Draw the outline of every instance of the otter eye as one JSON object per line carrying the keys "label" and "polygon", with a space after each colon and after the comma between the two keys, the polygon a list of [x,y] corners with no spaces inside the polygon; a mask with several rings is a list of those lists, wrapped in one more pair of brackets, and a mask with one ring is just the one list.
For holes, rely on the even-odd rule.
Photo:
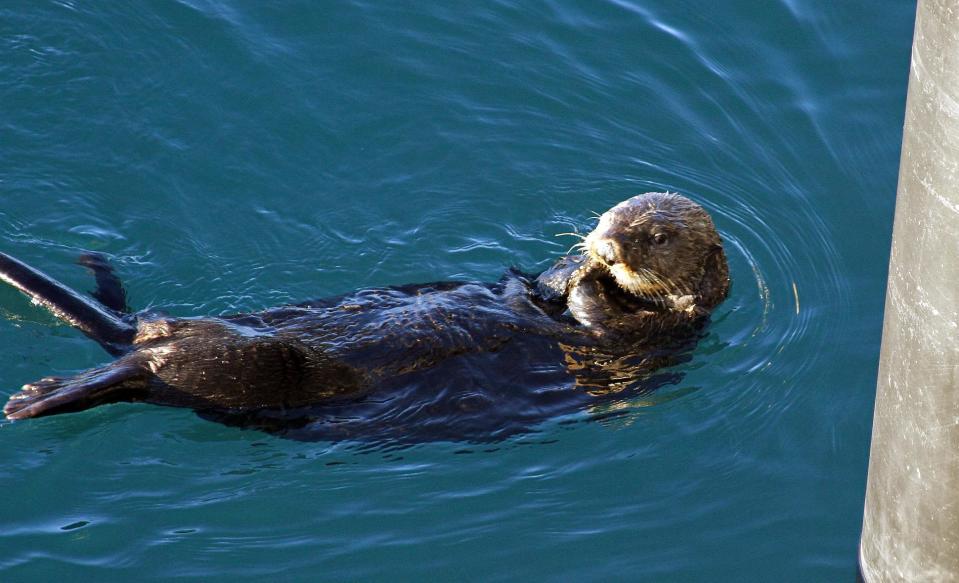
{"label": "otter eye", "polygon": [[652,235],[651,240],[652,244],[656,246],[661,246],[666,244],[670,240],[667,234],[660,232]]}

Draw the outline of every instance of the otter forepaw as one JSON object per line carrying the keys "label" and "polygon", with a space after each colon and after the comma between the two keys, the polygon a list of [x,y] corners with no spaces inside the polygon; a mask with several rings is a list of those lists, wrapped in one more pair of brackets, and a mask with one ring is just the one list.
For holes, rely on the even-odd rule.
{"label": "otter forepaw", "polygon": [[682,296],[670,296],[669,299],[670,308],[675,311],[688,311],[696,307],[697,298],[692,295],[684,295]]}
{"label": "otter forepaw", "polygon": [[685,295],[683,296],[670,296],[669,301],[669,307],[671,311],[684,314],[691,319],[697,319],[710,313],[699,305],[700,297],[692,295]]}

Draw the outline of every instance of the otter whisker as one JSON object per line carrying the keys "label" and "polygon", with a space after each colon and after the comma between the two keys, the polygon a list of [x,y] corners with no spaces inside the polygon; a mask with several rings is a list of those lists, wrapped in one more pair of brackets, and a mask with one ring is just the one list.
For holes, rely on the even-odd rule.
{"label": "otter whisker", "polygon": [[655,272],[647,268],[641,268],[642,275],[650,282],[650,287],[655,288],[651,291],[653,296],[660,299],[668,293],[670,285],[665,281]]}
{"label": "otter whisker", "polygon": [[609,268],[615,282],[625,291],[635,296],[654,300],[661,300],[664,295],[664,285],[661,279],[656,274],[645,268],[640,268],[633,270],[619,264],[616,264]]}
{"label": "otter whisker", "polygon": [[588,252],[586,244],[581,241],[576,243],[569,248],[565,254],[570,255],[574,250],[578,250],[580,254],[585,254]]}
{"label": "otter whisker", "polygon": [[567,250],[565,254],[567,255],[571,254],[574,250],[579,249],[585,249],[585,243],[587,236],[581,234],[577,232],[566,232],[554,234],[555,237],[564,236],[571,236],[576,237],[580,240],[575,243]]}
{"label": "otter whisker", "polygon": [[685,284],[677,284],[676,281],[649,268],[641,267],[631,270],[624,268],[618,268],[614,266],[611,271],[617,284],[624,290],[638,297],[642,297],[654,301],[664,301],[668,295],[688,295],[692,293]]}
{"label": "otter whisker", "polygon": [[689,292],[688,288],[684,285],[679,285],[671,278],[662,275],[647,269],[651,276],[655,278],[659,284],[665,291],[664,295],[668,295],[671,293],[681,295],[687,295]]}
{"label": "otter whisker", "polygon": [[668,288],[674,295],[692,295],[693,292],[686,283],[681,284],[677,284],[674,280],[670,278],[663,279],[664,286]]}

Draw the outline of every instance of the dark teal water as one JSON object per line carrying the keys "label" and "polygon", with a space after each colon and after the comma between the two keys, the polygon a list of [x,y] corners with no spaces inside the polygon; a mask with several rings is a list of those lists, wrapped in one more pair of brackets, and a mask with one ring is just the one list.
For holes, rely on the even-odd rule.
{"label": "dark teal water", "polygon": [[[81,250],[101,250],[116,264],[135,308],[155,307],[177,315],[218,314],[316,298],[361,287],[460,278],[494,281],[509,265],[542,270],[574,241],[555,234],[590,227],[592,215],[637,192],[667,189],[686,193],[710,209],[726,241],[735,287],[678,383],[617,405],[625,414],[603,422],[548,420],[535,433],[490,445],[438,441],[396,451],[341,442],[299,443],[206,422],[186,411],[128,404],[19,423],[0,422],[0,580],[165,580],[287,580],[852,581],[855,572],[914,7],[903,0],[638,1],[349,2],[172,0],[100,2],[20,0],[0,5],[0,247],[80,289],[90,289],[89,276],[73,263]],[[47,374],[74,372],[109,360],[97,346],[8,291],[0,289],[0,395]]]}

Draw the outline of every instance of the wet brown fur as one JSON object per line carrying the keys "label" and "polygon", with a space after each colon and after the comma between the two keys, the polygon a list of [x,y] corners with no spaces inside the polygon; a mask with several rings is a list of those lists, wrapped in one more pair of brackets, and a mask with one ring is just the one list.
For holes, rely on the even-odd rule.
{"label": "wet brown fur", "polygon": [[[707,212],[688,199],[675,194],[647,193],[622,202],[602,215],[596,228],[583,240],[581,254],[565,257],[537,278],[511,270],[496,284],[452,282],[362,290],[343,296],[249,314],[203,318],[168,318],[146,313],[126,314],[125,296],[106,262],[96,257],[85,262],[103,286],[94,296],[114,300],[99,304],[0,252],[0,277],[75,325],[119,359],[70,377],[49,377],[23,386],[3,408],[8,418],[19,419],[76,411],[116,401],[139,401],[229,415],[242,414],[245,423],[260,410],[285,421],[302,414],[301,409],[351,399],[360,403],[371,392],[396,390],[395,386],[424,386],[439,379],[469,387],[476,380],[468,375],[482,373],[484,386],[513,387],[523,369],[564,362],[579,386],[598,387],[644,374],[669,361],[667,348],[693,343],[709,314],[728,294],[729,278],[721,241]],[[541,402],[507,406],[509,415],[524,414],[522,407],[549,409]],[[479,393],[471,402],[491,400]]]}

